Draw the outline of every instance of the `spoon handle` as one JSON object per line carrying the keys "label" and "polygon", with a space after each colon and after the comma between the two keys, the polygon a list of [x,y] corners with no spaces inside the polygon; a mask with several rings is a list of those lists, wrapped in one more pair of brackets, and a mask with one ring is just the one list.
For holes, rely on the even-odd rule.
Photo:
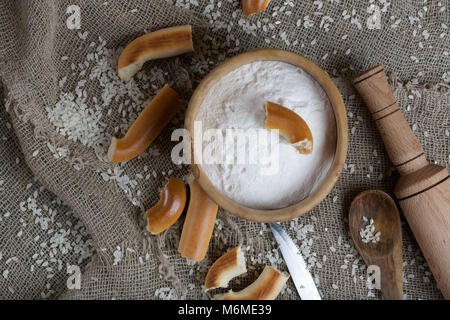
{"label": "spoon handle", "polygon": [[[381,289],[383,296],[385,300],[403,300],[403,294],[402,271],[401,262],[402,264],[401,250],[396,252],[395,251],[382,259],[377,259],[372,263],[380,267],[381,277],[380,279],[381,283]],[[400,257],[397,257],[399,253]],[[400,266],[396,265],[400,263]]]}

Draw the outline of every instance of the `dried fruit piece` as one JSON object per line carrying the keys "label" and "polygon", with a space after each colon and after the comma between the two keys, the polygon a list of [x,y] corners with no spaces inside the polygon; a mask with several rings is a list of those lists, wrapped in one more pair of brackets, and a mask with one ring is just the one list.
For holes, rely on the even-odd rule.
{"label": "dried fruit piece", "polygon": [[107,155],[108,161],[113,162],[120,162],[127,161],[136,157],[144,151],[153,141],[170,121],[178,111],[184,104],[175,90],[166,85],[143,110],[123,138],[119,139],[113,137],[111,141]]}
{"label": "dried fruit piece", "polygon": [[205,257],[213,231],[216,217],[218,209],[218,205],[209,198],[200,186],[196,180],[195,181],[192,176],[189,183],[190,189],[190,199],[188,209],[183,227],[178,250],[182,257],[189,258],[200,262]]}
{"label": "dried fruit piece", "polygon": [[221,287],[226,288],[230,280],[246,272],[247,272],[245,258],[240,246],[237,247],[229,251],[216,260],[209,270],[205,279],[205,291]]}
{"label": "dried fruit piece", "polygon": [[244,289],[235,293],[231,290],[226,293],[222,294],[218,294],[214,296],[214,300],[274,300],[278,296],[289,277],[278,271],[272,267],[266,266],[263,271],[260,275],[254,282]]}
{"label": "dried fruit piece", "polygon": [[147,230],[153,234],[158,234],[164,231],[174,224],[180,217],[184,209],[186,202],[186,188],[184,182],[177,178],[170,178],[163,190],[161,191],[160,198],[156,205],[149,209],[146,213],[148,225],[147,226]]}
{"label": "dried fruit piece", "polygon": [[298,114],[291,110],[275,103],[267,102],[266,107],[266,129],[278,129],[281,135],[291,144],[295,146],[300,153],[305,154],[310,154],[313,150],[313,139],[311,131],[306,122]]}
{"label": "dried fruit piece", "polygon": [[245,16],[248,17],[253,14],[255,14],[265,10],[269,4],[270,0],[242,0],[242,5],[243,11]]}
{"label": "dried fruit piece", "polygon": [[124,81],[128,82],[142,67],[146,61],[174,56],[193,51],[192,34],[190,25],[183,25],[162,29],[142,36],[134,40],[125,47],[118,60],[118,67],[119,77]]}

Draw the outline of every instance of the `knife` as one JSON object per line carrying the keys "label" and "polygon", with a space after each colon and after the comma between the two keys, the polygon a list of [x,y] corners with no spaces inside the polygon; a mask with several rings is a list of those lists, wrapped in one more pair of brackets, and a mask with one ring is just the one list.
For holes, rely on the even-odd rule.
{"label": "knife", "polygon": [[278,244],[291,276],[298,293],[302,300],[321,300],[321,297],[318,291],[311,274],[308,270],[306,264],[297,247],[289,236],[279,223],[270,223],[273,234]]}

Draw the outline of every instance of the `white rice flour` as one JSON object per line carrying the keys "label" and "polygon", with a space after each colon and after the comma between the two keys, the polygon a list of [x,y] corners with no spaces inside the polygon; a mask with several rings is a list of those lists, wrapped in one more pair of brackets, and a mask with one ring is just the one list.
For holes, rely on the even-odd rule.
{"label": "white rice flour", "polygon": [[[215,187],[232,200],[242,205],[257,209],[278,209],[292,205],[307,197],[322,182],[330,167],[334,157],[336,145],[336,125],[333,111],[325,91],[312,77],[300,68],[287,63],[275,61],[258,61],[240,67],[226,75],[211,88],[199,109],[196,120],[202,122],[203,132],[209,128],[221,129],[225,137],[225,129],[265,129],[265,105],[267,101],[275,102],[296,112],[304,119],[309,126],[313,135],[314,147],[311,155],[302,154],[280,137],[279,148],[269,148],[264,156],[270,158],[272,152],[278,152],[278,171],[272,175],[261,174],[261,164],[203,164],[202,168]],[[203,141],[204,148],[208,145],[209,141]]]}

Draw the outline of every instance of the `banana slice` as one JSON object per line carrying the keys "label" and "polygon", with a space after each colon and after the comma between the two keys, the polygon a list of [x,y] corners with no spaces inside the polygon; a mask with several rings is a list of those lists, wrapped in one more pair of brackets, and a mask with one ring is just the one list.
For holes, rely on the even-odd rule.
{"label": "banana slice", "polygon": [[194,51],[192,39],[191,25],[184,25],[182,26],[170,27],[146,34],[134,40],[125,47],[118,60],[118,70],[119,76],[123,81],[128,82],[142,67],[146,61],[174,56]]}
{"label": "banana slice", "polygon": [[144,151],[154,140],[184,104],[175,90],[166,85],[143,110],[123,138],[119,139],[113,137],[108,150],[107,157],[109,162],[120,162],[127,161],[136,157]]}
{"label": "banana slice", "polygon": [[267,7],[270,1],[271,0],[242,0],[242,5],[243,11],[245,16],[248,17],[253,14],[255,14],[264,11]]}
{"label": "banana slice", "polygon": [[313,150],[313,139],[311,131],[306,122],[298,114],[291,110],[275,103],[267,102],[266,107],[266,123],[265,125],[267,129],[278,129],[281,135],[302,154],[311,154]]}
{"label": "banana slice", "polygon": [[155,206],[149,209],[146,213],[148,223],[147,228],[148,231],[153,234],[158,234],[164,231],[174,224],[180,217],[184,209],[186,202],[186,188],[184,182],[177,178],[170,178],[169,181],[161,192],[160,199]]}
{"label": "banana slice", "polygon": [[221,287],[226,288],[230,280],[242,274],[247,272],[245,258],[240,246],[238,246],[223,255],[218,259],[214,263],[209,270],[205,279],[205,291]]}
{"label": "banana slice", "polygon": [[284,274],[269,266],[266,266],[263,271],[260,275],[254,282],[244,289],[235,293],[231,290],[226,293],[222,294],[217,294],[214,296],[214,300],[274,300],[279,294],[284,286],[286,282],[289,278],[289,276]]}
{"label": "banana slice", "polygon": [[190,195],[190,199],[188,209],[183,227],[178,250],[182,257],[189,258],[198,261],[203,260],[206,254],[213,231],[218,209],[218,205],[210,199],[200,186],[196,180],[191,176],[189,179]]}

